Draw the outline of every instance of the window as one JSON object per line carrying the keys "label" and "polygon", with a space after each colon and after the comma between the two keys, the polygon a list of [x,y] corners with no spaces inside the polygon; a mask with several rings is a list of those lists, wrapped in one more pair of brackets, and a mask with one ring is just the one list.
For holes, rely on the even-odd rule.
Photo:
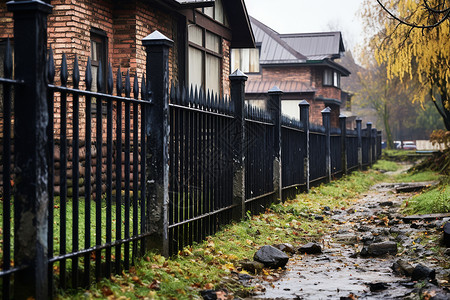
{"label": "window", "polygon": [[219,93],[221,85],[222,55],[222,41],[220,37],[200,27],[193,24],[189,24],[188,35],[189,45],[188,54],[189,58],[188,67],[189,84],[195,87],[195,86],[205,88],[206,91],[209,90]]}
{"label": "window", "polygon": [[222,0],[216,0],[214,6],[212,7],[199,8],[198,10],[205,14],[206,15],[222,24],[228,26],[228,22],[225,16],[224,9],[222,4]]}
{"label": "window", "polygon": [[260,48],[254,49],[232,49],[231,54],[231,71],[234,72],[237,68],[243,72],[248,73],[259,73],[260,69],[259,70],[259,66]]}
{"label": "window", "polygon": [[99,68],[101,62],[103,77],[104,86],[103,84],[104,91],[99,91],[100,92],[105,92],[106,88],[107,68],[107,37],[105,32],[101,30],[95,29],[91,29],[91,53],[92,75],[93,80],[92,85],[92,92],[98,92],[97,83],[97,76]]}
{"label": "window", "polygon": [[329,69],[325,69],[323,75],[323,85],[326,86],[333,86],[339,88],[340,88],[340,74],[337,72]]}

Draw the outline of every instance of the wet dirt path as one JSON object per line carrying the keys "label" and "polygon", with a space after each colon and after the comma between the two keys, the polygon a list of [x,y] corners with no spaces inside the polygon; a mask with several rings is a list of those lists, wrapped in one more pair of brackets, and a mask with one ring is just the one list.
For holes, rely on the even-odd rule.
{"label": "wet dirt path", "polygon": [[[430,249],[433,245],[419,245],[418,235],[437,227],[435,225],[413,226],[403,223],[401,216],[398,211],[403,200],[412,194],[397,194],[392,192],[397,187],[393,184],[380,184],[375,186],[349,209],[345,211],[335,211],[329,212],[329,217],[332,221],[329,231],[319,242],[322,246],[322,253],[314,255],[302,254],[297,254],[290,258],[285,271],[281,273],[279,277],[275,276],[270,277],[260,283],[265,287],[265,292],[246,299],[420,299],[414,296],[421,293],[414,290],[414,284],[409,277],[394,273],[392,267],[394,262],[399,259],[404,259],[413,266],[420,262],[431,268],[436,268],[438,282],[444,282],[448,275],[448,270],[439,270],[438,261]],[[368,257],[364,257],[359,254],[364,246],[382,242],[392,242],[399,245],[397,254]],[[432,293],[443,295],[443,299],[450,299],[450,292],[441,288]]]}

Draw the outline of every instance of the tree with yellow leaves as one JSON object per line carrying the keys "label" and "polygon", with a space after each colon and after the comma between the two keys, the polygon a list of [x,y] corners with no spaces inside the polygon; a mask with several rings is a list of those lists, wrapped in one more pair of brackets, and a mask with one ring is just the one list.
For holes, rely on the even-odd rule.
{"label": "tree with yellow leaves", "polygon": [[421,87],[410,97],[413,102],[418,101],[423,104],[426,98],[432,99],[435,106],[444,120],[445,126],[450,131],[450,0],[377,0],[377,4],[369,0],[365,0],[366,9],[364,15],[373,28],[379,28],[381,34],[374,35],[375,49],[375,56],[378,62],[386,64],[388,79],[392,80],[397,78],[403,81],[413,78],[419,80]]}

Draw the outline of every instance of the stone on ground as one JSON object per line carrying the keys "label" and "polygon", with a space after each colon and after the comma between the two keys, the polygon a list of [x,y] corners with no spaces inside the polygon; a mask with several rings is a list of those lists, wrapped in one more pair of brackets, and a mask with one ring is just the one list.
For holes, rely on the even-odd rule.
{"label": "stone on ground", "polygon": [[255,253],[254,258],[254,260],[263,263],[265,267],[274,268],[284,268],[287,263],[289,259],[289,258],[285,253],[278,249],[274,247],[269,245],[266,245],[262,247]]}

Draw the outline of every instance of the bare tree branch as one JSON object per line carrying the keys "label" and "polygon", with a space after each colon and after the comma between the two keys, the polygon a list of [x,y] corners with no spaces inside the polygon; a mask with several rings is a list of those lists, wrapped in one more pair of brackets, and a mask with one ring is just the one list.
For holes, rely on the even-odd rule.
{"label": "bare tree branch", "polygon": [[430,25],[421,25],[410,23],[396,16],[388,9],[382,4],[380,0],[376,0],[381,7],[393,18],[402,24],[409,26],[413,28],[426,29],[434,28],[438,26],[444,22],[445,20],[449,18],[450,14],[450,8],[446,9],[443,17],[435,23]]}

